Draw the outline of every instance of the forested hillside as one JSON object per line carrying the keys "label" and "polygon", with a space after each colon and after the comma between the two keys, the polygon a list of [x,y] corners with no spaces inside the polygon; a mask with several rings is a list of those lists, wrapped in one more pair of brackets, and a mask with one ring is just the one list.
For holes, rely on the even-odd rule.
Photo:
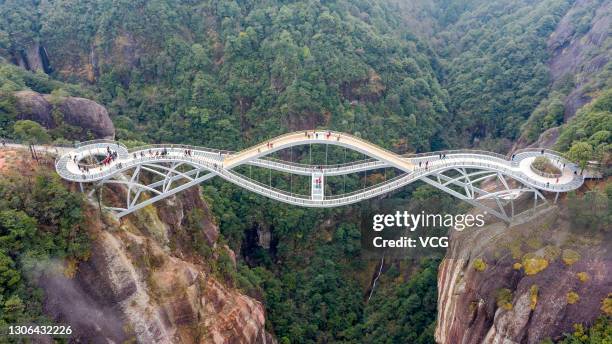
{"label": "forested hillside", "polygon": [[[395,31],[399,21],[384,3],[342,1],[323,4],[315,1],[290,3],[225,1],[205,3],[161,1],[134,2],[102,2],[62,1],[25,5],[21,2],[7,3],[3,8],[12,15],[3,16],[5,36],[9,38],[3,45],[5,57],[18,61],[33,43],[43,43],[55,75],[68,80],[88,81],[98,94],[98,98],[114,114],[119,138],[152,141],[181,141],[225,148],[235,148],[285,131],[325,126],[346,131],[359,132],[387,145],[407,140],[411,149],[428,150],[432,148],[431,136],[438,136],[446,116],[447,95],[439,86],[430,49],[408,33],[401,35]],[[39,18],[30,15],[37,11],[43,13]]]}
{"label": "forested hillside", "polygon": [[[203,145],[211,148],[238,149],[288,131],[321,128],[350,132],[398,152],[417,152],[451,148],[478,147],[507,154],[514,144],[524,146],[538,140],[543,132],[557,128],[551,143],[585,161],[592,156],[607,163],[610,158],[612,119],[610,112],[610,58],[609,1],[563,0],[528,1],[474,0],[399,1],[395,0],[280,1],[220,0],[81,0],[31,1],[7,0],[0,2],[0,137],[51,142],[90,138],[68,125],[46,129],[20,120],[15,91],[27,89],[57,97],[76,96],[92,99],[106,108],[116,130],[116,138],[129,144],[167,142]],[[221,240],[238,254],[237,270],[225,273],[226,283],[264,302],[268,331],[282,343],[347,342],[397,342],[432,343],[436,312],[436,271],[439,260],[385,262],[382,279],[370,300],[371,284],[380,262],[360,258],[359,216],[369,203],[334,210],[315,210],[284,206],[216,180],[203,184],[202,193],[220,226]],[[425,186],[409,187],[393,196],[415,212],[432,205],[447,212],[466,210],[449,196]],[[27,225],[42,221],[27,199],[11,208],[22,213]],[[0,303],[28,295],[20,280],[15,287],[3,288]],[[82,257],[81,251],[67,251],[61,236],[52,256]],[[583,49],[588,42],[589,53],[580,58],[564,52]],[[366,175],[348,182],[359,186],[370,182]],[[11,274],[16,263],[4,259]],[[53,112],[56,120],[64,125],[61,113]],[[203,246],[199,254],[207,256],[209,247]]]}

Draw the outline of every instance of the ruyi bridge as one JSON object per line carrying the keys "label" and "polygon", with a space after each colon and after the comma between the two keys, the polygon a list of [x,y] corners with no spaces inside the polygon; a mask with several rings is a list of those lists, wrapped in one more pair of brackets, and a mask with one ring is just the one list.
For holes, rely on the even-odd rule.
{"label": "ruyi bridge", "polygon": [[[577,166],[553,151],[536,149],[518,151],[510,157],[484,151],[460,150],[407,155],[400,155],[352,135],[344,133],[319,130],[285,134],[239,152],[223,151],[201,147],[171,144],[150,145],[131,149],[116,141],[102,140],[81,143],[74,148],[63,150],[54,163],[58,174],[66,180],[80,183],[83,191],[85,182],[95,184],[90,194],[105,184],[120,184],[126,192],[123,206],[106,207],[121,217],[216,176],[251,191],[281,202],[306,207],[333,207],[351,204],[385,194],[416,181],[422,181],[482,209],[509,223],[515,215],[515,200],[525,194],[533,200],[533,210],[547,202],[542,191],[558,194],[579,188],[584,183]],[[270,153],[297,146],[316,144],[341,146],[364,154],[370,158],[339,165],[318,165],[302,164],[271,158]],[[269,184],[259,182],[238,172],[238,166],[248,165],[308,177],[311,181],[310,194],[298,194],[276,188]],[[326,188],[325,178],[394,167],[398,172],[397,176],[374,185],[350,192],[331,195]],[[547,156],[562,172],[557,175],[545,175],[532,168],[531,164],[537,156]]]}

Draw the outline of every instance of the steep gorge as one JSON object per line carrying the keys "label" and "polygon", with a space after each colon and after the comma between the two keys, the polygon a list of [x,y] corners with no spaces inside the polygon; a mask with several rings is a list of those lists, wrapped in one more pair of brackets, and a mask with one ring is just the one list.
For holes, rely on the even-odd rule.
{"label": "steep gorge", "polygon": [[[68,124],[89,129],[98,137],[108,137],[116,125],[118,139],[202,144],[225,149],[237,148],[275,133],[321,125],[373,137],[386,147],[401,146],[409,150],[427,150],[487,142],[505,151],[512,143],[504,138],[513,135],[527,115],[537,106],[539,100],[569,77],[576,83],[563,100],[560,124],[605,86],[609,51],[610,1],[566,1],[556,27],[545,27],[551,7],[530,1],[522,2],[539,10],[532,18],[513,16],[513,5],[500,1],[469,1],[458,11],[449,6],[449,17],[485,5],[461,23],[433,40],[451,49],[468,52],[440,65],[434,49],[404,29],[400,39],[388,33],[398,28],[386,7],[375,2],[353,2],[256,4],[228,1],[214,3],[151,1],[145,4],[122,2],[119,9],[86,2],[65,1],[16,4],[28,29],[45,27],[26,37],[27,30],[13,22],[1,26],[15,41],[7,52],[0,44],[0,54],[25,69],[49,72],[52,78],[82,82],[83,89],[91,89],[97,102],[71,97],[81,105],[67,117]],[[195,189],[117,222],[91,209],[97,228],[91,259],[81,264],[73,280],[52,274],[43,283],[48,295],[47,312],[78,323],[81,338],[104,334],[116,342],[134,337],[143,341],[214,341],[259,342],[271,340],[264,329],[264,306],[240,292],[219,273],[220,255],[231,261],[235,255],[218,242],[219,230],[207,210]],[[239,254],[263,275],[262,292],[268,294],[271,329],[294,340],[341,340],[361,318],[362,276],[371,273],[357,257],[359,233],[344,219],[327,228],[317,218],[335,216],[293,209],[271,210],[277,205],[211,182],[205,186],[220,193],[225,238],[231,243],[258,241],[252,248],[245,244]],[[574,272],[557,259],[543,271],[531,276],[513,268],[524,256],[485,259],[488,267],[483,272],[472,268],[480,250],[492,250],[508,230],[523,233],[541,225],[521,229],[491,226],[485,236],[457,235],[449,258],[440,265],[438,340],[443,343],[468,342],[532,342],[571,330],[573,322],[593,320],[608,279],[595,273],[600,267],[610,274],[609,265],[583,267],[592,281],[575,285]],[[16,95],[19,119],[36,119],[54,128],[48,96],[24,90]],[[537,146],[553,146],[559,130],[556,126],[540,136]],[[556,290],[557,285],[576,290],[581,299],[577,306],[564,303],[567,291]],[[511,293],[511,311],[497,305],[497,294],[507,288]],[[453,88],[443,82],[446,68],[461,65]],[[538,284],[540,299],[535,310],[525,306],[534,284]],[[538,122],[534,138],[519,139],[518,147],[534,142],[544,127]],[[553,33],[538,38],[537,49],[529,42],[535,29]],[[564,216],[548,225],[562,232],[568,225]],[[411,26],[434,21],[428,14],[420,13]],[[43,107],[41,112],[32,112],[27,103],[33,99]],[[453,101],[462,106],[454,118],[448,108]],[[602,253],[586,251],[580,255],[600,260]],[[536,66],[525,63],[532,53],[538,57]],[[432,23],[422,31],[440,30]],[[100,322],[80,321],[92,315]],[[517,108],[521,110],[517,117],[508,115]],[[515,80],[525,85],[508,87]],[[591,286],[599,291],[588,296]],[[340,218],[355,216],[338,212]],[[453,253],[468,255],[460,260]],[[491,17],[488,5],[497,13]],[[410,192],[399,196],[414,198]],[[434,297],[427,306],[435,307]]]}

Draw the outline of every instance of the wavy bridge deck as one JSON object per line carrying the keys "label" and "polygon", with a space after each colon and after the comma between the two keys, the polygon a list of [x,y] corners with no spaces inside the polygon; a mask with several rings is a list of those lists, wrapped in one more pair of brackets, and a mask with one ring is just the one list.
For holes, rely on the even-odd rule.
{"label": "wavy bridge deck", "polygon": [[[532,192],[536,204],[538,199],[545,200],[540,191],[565,192],[579,188],[584,183],[577,166],[553,151],[536,149],[519,151],[509,159],[501,155],[484,151],[464,150],[437,152],[412,155],[400,155],[357,137],[344,133],[328,131],[309,131],[285,134],[239,152],[222,151],[200,147],[171,144],[151,145],[129,150],[119,142],[102,140],[83,143],[59,156],[56,162],[56,170],[63,179],[81,183],[115,183],[127,185],[128,191],[126,208],[111,208],[122,216],[213,177],[218,176],[248,190],[285,203],[309,207],[332,207],[346,205],[387,193],[419,180],[430,184],[474,205],[484,208],[496,216],[507,221],[513,217],[514,209],[509,213],[505,208],[506,204],[526,192]],[[295,146],[313,144],[328,144],[340,146],[363,153],[371,159],[346,164],[317,166],[293,163],[266,157],[273,152]],[[261,183],[235,172],[235,168],[243,165],[251,165],[288,173],[311,176],[312,191],[310,195],[295,194]],[[381,183],[349,193],[334,195],[326,195],[324,177],[335,176],[388,167],[392,167],[402,171],[401,175]],[[538,156],[547,156],[561,171],[561,175],[554,178],[545,177],[533,171],[530,163]],[[117,157],[109,163],[84,167],[79,163],[90,157],[106,155],[109,150],[117,153]],[[162,180],[146,185],[140,182],[138,176],[142,170],[162,176]],[[479,186],[479,182],[496,177],[503,190],[492,191]],[[493,200],[499,205],[496,209],[482,205],[481,200]],[[142,192],[149,192],[154,196],[143,200],[139,199]],[[523,185],[517,186],[506,179],[514,180]],[[179,166],[190,166],[188,171]]]}

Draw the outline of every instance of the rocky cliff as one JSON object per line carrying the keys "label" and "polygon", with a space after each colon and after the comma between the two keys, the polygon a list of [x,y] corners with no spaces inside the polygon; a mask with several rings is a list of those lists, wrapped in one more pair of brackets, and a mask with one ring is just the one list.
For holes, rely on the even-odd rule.
{"label": "rocky cliff", "polygon": [[549,96],[536,107],[522,129],[522,134],[514,144],[515,149],[527,147],[553,147],[556,143],[560,133],[560,124],[567,123],[576,113],[583,106],[598,96],[604,90],[610,87],[610,72],[612,52],[609,48],[612,41],[612,37],[609,31],[612,24],[612,5],[609,1],[591,0],[578,0],[573,3],[571,7],[563,16],[557,25],[554,32],[549,36],[547,41],[548,63],[551,85]]}
{"label": "rocky cliff", "polygon": [[18,119],[26,119],[35,121],[48,128],[52,129],[64,124],[77,128],[78,133],[74,139],[86,139],[87,134],[90,133],[96,138],[113,138],[115,131],[114,126],[105,107],[91,100],[77,97],[57,97],[47,94],[42,94],[35,92],[26,90],[13,93],[16,99],[16,107],[18,115]]}
{"label": "rocky cliff", "polygon": [[[275,343],[274,339],[265,329],[265,313],[262,303],[245,295],[219,273],[219,255],[229,255],[231,268],[235,269],[234,253],[226,246],[218,243],[219,233],[206,204],[200,196],[200,188],[194,187],[172,198],[120,220],[97,210],[95,199],[86,208],[87,226],[92,242],[91,255],[87,260],[78,263],[76,270],[67,268],[74,262],[55,261],[40,263],[39,270],[44,272],[37,280],[44,293],[44,311],[58,323],[70,324],[74,332],[72,337],[75,342],[108,343],[136,342],[141,343]],[[18,158],[22,153],[3,150],[1,157],[11,157],[11,166],[0,164],[0,168],[19,169]]]}
{"label": "rocky cliff", "polygon": [[612,263],[610,259],[610,243],[605,234],[584,233],[571,226],[566,204],[560,204],[528,222],[509,227],[501,223],[492,224],[477,230],[453,233],[450,248],[439,269],[438,282],[438,316],[435,336],[437,343],[538,343],[546,339],[560,339],[564,333],[572,333],[574,324],[591,324],[602,312],[602,303],[612,290]]}
{"label": "rocky cliff", "polygon": [[574,80],[574,86],[565,99],[565,121],[572,117],[578,109],[587,103],[592,99],[592,91],[601,87],[592,87],[596,77],[610,61],[611,53],[609,47],[611,37],[609,31],[612,24],[612,5],[609,1],[587,0],[578,0],[564,16],[551,36],[548,41],[548,49],[551,56],[549,63],[550,71],[553,83],[562,82],[564,77],[571,76]]}

